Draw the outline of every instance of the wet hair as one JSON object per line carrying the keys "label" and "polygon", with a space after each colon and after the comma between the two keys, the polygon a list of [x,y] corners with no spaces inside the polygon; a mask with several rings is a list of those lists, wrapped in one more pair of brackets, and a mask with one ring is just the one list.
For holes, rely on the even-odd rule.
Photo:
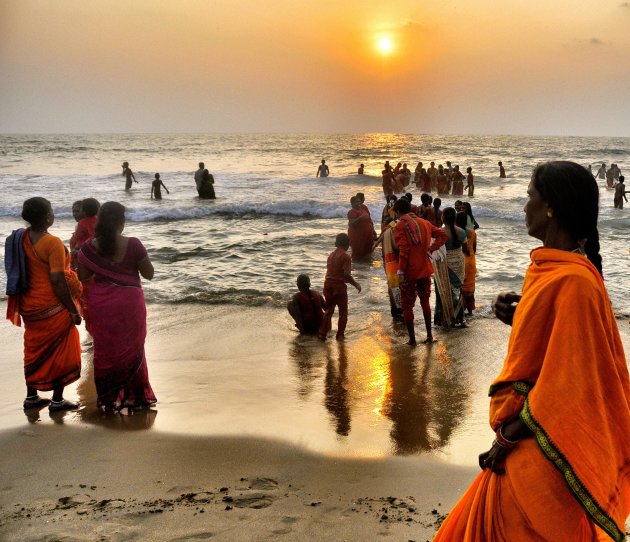
{"label": "wet hair", "polygon": [[96,216],[99,210],[100,206],[99,201],[94,198],[87,198],[81,201],[81,211],[85,217],[91,217]]}
{"label": "wet hair", "polygon": [[430,198],[429,194],[425,193],[422,193],[420,198],[422,203],[425,204],[429,204],[429,198]]}
{"label": "wet hair", "polygon": [[619,182],[622,183],[625,181],[625,177],[624,176],[620,176],[619,178]]}
{"label": "wet hair", "polygon": [[356,196],[352,196],[350,199],[350,204],[353,205],[354,205],[355,200],[356,201],[360,201],[358,197]]}
{"label": "wet hair", "polygon": [[599,253],[599,235],[597,227],[599,204],[599,191],[597,183],[587,169],[576,163],[568,161],[552,161],[537,165],[533,172],[532,180],[537,191],[553,211],[553,215],[563,229],[578,243],[585,240],[584,249],[589,260],[602,274],[602,259]]}
{"label": "wet hair", "polygon": [[433,201],[433,204],[435,208],[439,208],[441,206],[441,202],[442,203],[440,198],[436,197]]}
{"label": "wet hair", "polygon": [[348,235],[345,233],[338,233],[335,239],[335,246],[343,248],[348,249],[350,245],[350,241]]}
{"label": "wet hair", "polygon": [[462,206],[466,214],[470,217],[473,222],[475,222],[475,220],[472,212],[472,208],[470,203],[466,201],[464,201],[463,203],[462,201]]}
{"label": "wet hair", "polygon": [[155,173],[154,177],[156,180],[160,179],[160,175],[159,173]]}
{"label": "wet hair", "polygon": [[33,197],[24,201],[21,215],[22,219],[29,223],[32,227],[39,228],[45,225],[47,215],[52,209],[51,203],[46,199],[42,197]]}
{"label": "wet hair", "polygon": [[467,229],[467,221],[468,217],[466,213],[462,211],[458,211],[456,214],[455,223],[455,225],[463,229]]}
{"label": "wet hair", "polygon": [[311,284],[309,276],[305,274],[301,274],[297,277],[297,281],[296,281],[298,289],[302,290],[309,289]]}
{"label": "wet hair", "polygon": [[365,201],[365,197],[364,193],[360,192],[358,192],[355,197],[356,197],[360,200]]}
{"label": "wet hair", "polygon": [[443,211],[442,218],[445,226],[448,227],[451,233],[451,237],[452,248],[459,248],[462,244],[459,240],[455,229],[456,213],[455,209],[452,207],[446,207]]}
{"label": "wet hair", "polygon": [[100,208],[98,215],[98,221],[95,228],[95,237],[98,242],[98,252],[103,256],[110,257],[114,255],[116,246],[116,240],[118,233],[118,228],[125,224],[125,208],[122,204],[113,201],[104,203]]}
{"label": "wet hair", "polygon": [[411,206],[409,201],[404,197],[399,198],[394,206],[394,211],[397,212],[402,215],[405,214],[409,213],[411,210]]}
{"label": "wet hair", "polygon": [[411,193],[406,193],[405,196],[408,201],[411,202],[413,197]]}

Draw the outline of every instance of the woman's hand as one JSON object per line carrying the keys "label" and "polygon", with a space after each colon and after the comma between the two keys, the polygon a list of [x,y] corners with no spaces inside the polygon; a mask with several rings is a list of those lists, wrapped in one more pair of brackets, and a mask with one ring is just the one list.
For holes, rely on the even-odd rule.
{"label": "woman's hand", "polygon": [[522,296],[512,291],[510,292],[505,292],[498,294],[492,304],[492,309],[497,318],[507,325],[512,325],[514,313],[516,308],[516,305],[520,300]]}
{"label": "woman's hand", "polygon": [[503,466],[507,455],[510,451],[510,449],[500,446],[495,440],[490,450],[479,455],[479,465],[482,470],[488,468],[493,472],[500,475],[505,473]]}

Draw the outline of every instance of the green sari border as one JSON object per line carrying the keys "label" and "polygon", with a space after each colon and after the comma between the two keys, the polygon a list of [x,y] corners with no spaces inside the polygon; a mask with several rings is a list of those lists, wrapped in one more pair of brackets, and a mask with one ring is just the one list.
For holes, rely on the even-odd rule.
{"label": "green sari border", "polygon": [[544,454],[560,471],[572,492],[588,515],[616,542],[621,542],[625,541],[625,535],[610,516],[606,514],[578,477],[569,463],[531,413],[528,399],[526,399],[519,416],[534,435],[539,446]]}
{"label": "green sari border", "polygon": [[512,386],[514,392],[520,395],[527,396],[529,392],[534,386],[534,384],[524,381],[516,381],[514,382],[502,382],[498,384],[490,386],[488,394],[490,396],[494,395],[499,390],[509,386]]}

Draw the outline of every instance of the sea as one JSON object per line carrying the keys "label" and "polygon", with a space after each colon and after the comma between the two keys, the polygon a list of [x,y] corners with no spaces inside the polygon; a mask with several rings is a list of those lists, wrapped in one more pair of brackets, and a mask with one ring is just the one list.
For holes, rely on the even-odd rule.
{"label": "sea", "polygon": [[[24,225],[20,216],[22,201],[37,194],[51,200],[57,220],[53,232],[67,242],[75,226],[71,213],[72,201],[88,197],[123,203],[127,210],[127,234],[140,237],[157,269],[155,280],[144,285],[147,302],[161,304],[193,303],[283,307],[295,288],[297,274],[308,273],[315,288],[322,288],[327,254],[334,249],[335,234],[346,231],[350,197],[363,191],[378,231],[384,202],[380,174],[385,160],[406,163],[413,172],[418,161],[458,165],[463,172],[470,166],[475,176],[475,196],[469,199],[479,226],[478,239],[476,298],[482,316],[498,291],[520,289],[531,250],[540,244],[525,233],[523,207],[532,170],[539,162],[558,159],[573,160],[585,166],[616,163],[623,173],[630,165],[630,138],[420,135],[371,133],[350,135],[271,134],[187,135],[180,134],[0,135],[0,234]],[[630,210],[613,210],[612,193],[601,180],[599,227],[606,285],[617,317],[630,316],[628,285]],[[357,262],[354,269],[365,291],[352,302],[353,326],[369,323],[369,312],[389,310],[381,255],[377,250],[372,261]],[[202,160],[214,177],[217,200],[199,200],[192,175]],[[151,182],[157,171],[170,192],[160,201],[150,199]],[[126,193],[120,165],[127,160],[138,182]],[[322,158],[330,167],[330,177],[315,177]],[[508,178],[499,179],[497,161],[503,161]],[[409,189],[418,205],[421,193],[412,183]],[[456,198],[444,196],[442,207],[452,206]],[[360,163],[365,164],[365,175],[356,175]],[[1,270],[0,282],[7,280]]]}
{"label": "sea", "polygon": [[[541,243],[526,234],[523,209],[533,168],[540,162],[559,159],[572,160],[596,170],[601,163],[616,163],[624,173],[630,166],[630,138],[367,134],[170,134],[0,135],[0,235],[25,225],[20,217],[23,200],[40,195],[51,201],[56,218],[50,232],[67,242],[76,226],[70,210],[74,201],[92,196],[102,202],[117,200],[126,206],[126,234],[140,238],[156,268],[154,280],[142,282],[149,311],[149,372],[159,403],[150,418],[104,419],[94,416],[94,399],[83,394],[83,382],[75,390],[87,406],[63,421],[129,428],[131,422],[160,431],[259,436],[286,440],[316,452],[349,456],[418,455],[430,453],[454,463],[472,466],[493,437],[487,422],[488,386],[499,372],[510,329],[495,320],[490,307],[494,296],[501,291],[520,291],[531,251]],[[299,273],[309,274],[313,287],[322,290],[328,254],[334,249],[335,235],[346,230],[351,196],[363,191],[378,232],[384,201],[380,173],[386,160],[406,163],[413,172],[418,161],[473,167],[476,194],[469,200],[478,223],[476,309],[467,329],[451,333],[435,332],[439,342],[433,349],[405,347],[405,327],[392,322],[380,249],[369,259],[353,262],[353,274],[362,287],[361,294],[349,287],[350,313],[345,344],[299,337],[286,310]],[[630,301],[628,286],[630,209],[613,209],[613,193],[601,180],[599,229],[605,281],[614,311],[627,336]],[[0,424],[5,427],[27,423],[59,423],[44,412],[25,422],[21,409],[20,331],[6,323],[2,333],[10,339],[0,347]],[[216,200],[199,200],[193,175],[202,160],[215,178]],[[170,193],[157,202],[150,197],[153,175],[158,172]],[[127,160],[138,182],[126,193],[121,164]],[[329,178],[315,177],[322,158],[330,168]],[[417,338],[425,338],[421,316],[416,322]],[[504,163],[508,178],[499,178],[498,160]],[[455,197],[442,196],[443,208],[454,205]],[[420,201],[420,190],[410,185],[414,203]],[[194,333],[200,319],[205,325],[202,338]],[[7,276],[0,270],[1,301]],[[83,354],[88,376],[92,354]],[[359,164],[365,165],[365,175],[356,175]],[[182,328],[182,314],[190,325]]]}

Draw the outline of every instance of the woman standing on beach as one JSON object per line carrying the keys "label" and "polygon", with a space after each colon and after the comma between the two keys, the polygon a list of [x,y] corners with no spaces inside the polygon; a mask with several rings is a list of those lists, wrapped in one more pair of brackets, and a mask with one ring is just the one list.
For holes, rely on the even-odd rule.
{"label": "woman standing on beach", "polygon": [[144,349],[146,334],[146,309],[140,276],[151,281],[154,274],[154,269],[145,248],[137,238],[122,236],[125,224],[125,207],[117,202],[107,202],[101,206],[94,239],[82,247],[79,253],[79,276],[83,281],[93,277],[95,281],[88,292],[87,307],[94,343],[94,372],[98,398],[97,405],[106,411],[123,412],[152,405],[157,401],[150,385]]}
{"label": "woman standing on beach", "polygon": [[617,325],[601,275],[601,257],[584,241],[597,235],[598,199],[597,181],[581,166],[571,162],[548,162],[534,169],[525,210],[527,233],[544,244],[532,252],[521,295],[512,292],[498,296],[492,307],[498,319],[513,326],[503,369],[490,388],[490,425],[497,435],[490,450],[478,456],[481,472],[444,522],[433,541],[490,541],[525,540],[566,541],[625,540],[625,522],[630,512],[630,379]]}
{"label": "woman standing on beach", "polygon": [[[78,405],[63,398],[64,387],[80,378],[81,354],[79,334],[76,328],[82,321],[77,307],[81,291],[81,285],[76,275],[70,268],[70,256],[62,241],[48,232],[55,219],[50,202],[43,197],[32,197],[23,203],[22,218],[30,224],[30,228],[16,230],[7,241],[5,264],[7,268],[7,292],[9,296],[6,317],[16,325],[20,325],[20,316],[25,322],[24,344],[24,364],[27,392],[23,405],[25,410],[42,407],[48,403],[51,412],[76,409]],[[53,390],[52,402],[39,396],[37,392]],[[19,289],[13,289],[18,283],[22,285]]]}
{"label": "woman standing on beach", "polygon": [[466,242],[462,247],[464,255],[465,265],[464,281],[462,285],[463,310],[470,316],[476,307],[474,298],[476,274],[476,232],[474,228],[469,228],[467,224],[468,217],[465,211],[457,212],[456,219],[456,225],[466,231]]}
{"label": "woman standing on beach", "polygon": [[436,270],[435,276],[436,286],[436,307],[434,317],[434,324],[448,327],[458,324],[462,327],[466,327],[463,315],[463,309],[462,286],[464,281],[465,263],[462,247],[466,245],[466,234],[465,230],[455,225],[456,215],[455,208],[448,207],[443,210],[444,230],[448,237],[445,244],[446,252],[446,270]]}

